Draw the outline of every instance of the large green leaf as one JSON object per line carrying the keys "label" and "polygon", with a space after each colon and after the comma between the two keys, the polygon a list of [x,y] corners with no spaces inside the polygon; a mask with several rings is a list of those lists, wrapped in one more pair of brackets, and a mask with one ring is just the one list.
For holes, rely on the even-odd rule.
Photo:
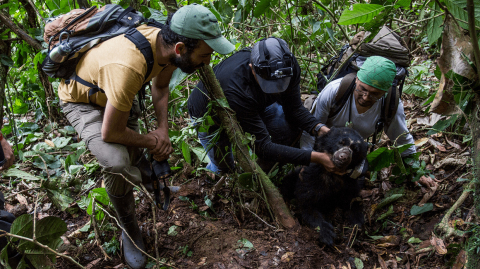
{"label": "large green leaf", "polygon": [[12,59],[8,56],[4,54],[0,54],[0,60],[1,64],[6,65],[4,66],[14,67],[14,63]]}
{"label": "large green leaf", "polygon": [[169,85],[169,89],[172,90],[178,85],[186,78],[188,74],[181,71],[180,68],[178,68],[173,72]]}
{"label": "large green leaf", "polygon": [[19,98],[16,98],[14,103],[13,106],[13,112],[16,114],[24,114],[28,112],[28,106],[27,104],[23,102],[23,100]]}
{"label": "large green leaf", "polygon": [[190,148],[192,151],[202,163],[209,163],[210,161],[209,157],[208,157],[207,153],[203,147],[192,147]]}
{"label": "large green leaf", "polygon": [[423,213],[426,212],[433,210],[433,204],[431,203],[427,203],[420,207],[414,204],[410,211],[411,215],[418,215]]}
{"label": "large green leaf", "polygon": [[[90,191],[90,192],[88,196],[89,202],[89,204],[87,208],[87,214],[91,215],[93,210],[93,201],[96,200],[100,202],[102,207],[109,204],[110,200],[106,191],[105,188],[97,188]],[[104,212],[96,206],[95,215],[96,219],[100,221],[104,218]]]}
{"label": "large green leaf", "polygon": [[[427,26],[427,33],[428,41],[430,45],[437,41],[441,36],[443,31],[443,27],[442,25],[443,21],[442,16],[440,16],[435,18],[428,21]],[[440,11],[440,9],[435,1],[433,8],[435,10]]]}
{"label": "large green leaf", "polygon": [[406,85],[403,91],[406,94],[413,94],[418,97],[423,98],[427,98],[429,93],[429,89],[428,88],[423,86],[424,85],[412,84],[408,84],[410,85]]}
{"label": "large green leaf", "polygon": [[189,164],[191,164],[191,157],[190,148],[189,150],[190,146],[184,141],[182,141],[182,153],[186,162]]}
{"label": "large green leaf", "polygon": [[[61,239],[60,238],[67,230],[66,222],[57,217],[49,216],[42,219],[36,221],[36,230],[35,232],[38,242],[49,246],[54,249],[58,248]],[[13,222],[10,233],[21,236],[28,238],[33,238],[33,216],[29,215],[22,215]],[[33,243],[25,240],[21,240],[18,245],[18,249],[22,251],[30,250],[31,251],[40,249],[39,247]]]}
{"label": "large green leaf", "polygon": [[397,200],[403,196],[403,194],[394,194],[390,196],[385,198],[377,205],[377,209],[380,209],[389,204]]}
{"label": "large green leaf", "polygon": [[10,232],[11,233],[17,235],[26,237],[31,236],[33,229],[33,217],[32,215],[24,214],[17,218],[16,218],[11,227]]}
{"label": "large green leaf", "polygon": [[269,8],[271,1],[272,0],[260,0],[260,2],[257,2],[255,6],[254,13],[254,17],[258,18],[259,17],[264,14],[267,9]]}
{"label": "large green leaf", "polygon": [[365,23],[370,21],[378,14],[386,8],[382,5],[370,4],[353,4],[353,10],[346,9],[341,16],[339,20],[338,24],[343,25],[348,25],[360,23]]}
{"label": "large green leaf", "polygon": [[42,179],[38,177],[26,172],[20,170],[16,168],[12,168],[7,171],[3,173],[3,176],[8,177],[15,177],[27,180],[34,181],[38,181]]}
{"label": "large green leaf", "polygon": [[374,151],[367,155],[367,159],[369,164],[369,170],[372,171],[380,171],[382,168],[390,166],[394,161],[393,150],[388,149],[384,147],[383,147]]}
{"label": "large green leaf", "polygon": [[65,138],[67,137],[57,137],[52,140],[53,144],[54,142],[55,147],[60,149],[61,148],[65,147],[69,143],[72,138],[71,137]]}
{"label": "large green leaf", "polygon": [[406,8],[410,6],[412,0],[398,0],[396,3],[395,7],[399,6],[402,7]]}
{"label": "large green leaf", "polygon": [[[467,0],[445,0],[444,2],[447,7],[448,10],[454,17],[463,21],[468,22],[468,17],[466,9],[466,4]],[[480,0],[474,0],[475,10],[475,25],[480,27]],[[468,24],[460,21],[458,21],[460,26],[464,28],[464,29],[468,29]]]}

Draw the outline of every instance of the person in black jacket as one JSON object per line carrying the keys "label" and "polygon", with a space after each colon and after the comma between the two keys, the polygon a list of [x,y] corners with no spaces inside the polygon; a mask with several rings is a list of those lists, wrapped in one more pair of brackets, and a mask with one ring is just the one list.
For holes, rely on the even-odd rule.
{"label": "person in black jacket", "polygon": [[[255,152],[259,158],[259,163],[264,170],[268,170],[274,162],[289,163],[300,165],[308,165],[312,162],[324,165],[328,171],[337,171],[328,154],[295,148],[291,146],[300,132],[304,130],[313,135],[322,135],[326,127],[303,107],[300,97],[300,68],[296,59],[290,51],[285,40],[271,37],[257,42],[252,49],[245,49],[236,53],[223,61],[214,68],[215,75],[219,81],[231,108],[236,112],[236,116],[244,132],[255,136]],[[229,172],[234,166],[233,158],[229,141],[225,131],[217,132],[220,126],[216,125],[210,127],[207,132],[199,132],[198,136],[210,159],[207,169],[217,173]],[[208,93],[201,81],[190,95],[188,101],[188,108],[190,116],[194,119],[203,117],[208,111],[207,107],[209,100]],[[218,118],[214,121],[219,122]]]}

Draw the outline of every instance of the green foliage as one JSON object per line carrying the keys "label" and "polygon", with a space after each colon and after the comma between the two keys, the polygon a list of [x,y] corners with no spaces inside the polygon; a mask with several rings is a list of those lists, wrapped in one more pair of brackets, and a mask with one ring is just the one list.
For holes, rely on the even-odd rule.
{"label": "green foliage", "polygon": [[[442,16],[440,16],[435,18],[428,21],[427,26],[427,33],[428,41],[429,45],[430,45],[436,42],[441,36],[443,31],[443,27],[442,25],[443,21]],[[432,10],[439,11],[441,10],[436,2],[433,5],[433,6]]]}
{"label": "green foliage", "polygon": [[[65,222],[57,217],[49,216],[36,221],[35,228],[35,237],[38,242],[55,250],[64,242],[60,237],[67,231],[67,226]],[[28,259],[33,264],[35,268],[44,268],[55,263],[55,255],[51,252],[29,241],[16,238],[12,238],[11,242],[17,244],[16,248],[20,253],[24,254],[24,259]],[[29,215],[22,215],[13,222],[10,232],[12,234],[31,239],[33,238],[34,225],[33,224],[33,216]],[[5,247],[0,254],[0,260],[2,265],[6,265],[8,261],[7,251],[8,247]]]}
{"label": "green foliage", "polygon": [[104,242],[104,244],[102,246],[106,253],[110,255],[115,255],[120,249],[120,242],[114,235],[111,240],[108,242]]}
{"label": "green foliage", "polygon": [[381,5],[371,4],[353,4],[353,10],[344,10],[340,18],[338,23],[341,25],[348,25],[361,23],[365,23],[370,21],[377,15],[385,9],[385,7]]}
{"label": "green foliage", "polygon": [[427,203],[420,207],[416,205],[413,205],[410,212],[411,215],[417,215],[433,210],[433,204],[431,203]]}
{"label": "green foliage", "polygon": [[[110,200],[106,191],[105,188],[98,188],[91,190],[88,196],[88,206],[86,210],[88,215],[92,215],[93,211],[93,202],[97,203],[94,214],[96,219],[96,220],[101,221],[105,217],[104,213],[99,207],[99,206],[104,207],[109,205],[110,201]],[[97,204],[100,203],[100,205]]]}
{"label": "green foliage", "polygon": [[402,145],[398,147],[392,146],[390,149],[385,147],[378,148],[378,149],[372,152],[367,155],[367,159],[369,164],[369,171],[379,171],[383,168],[387,167],[394,163],[395,163],[395,159],[394,155],[395,153],[400,154],[409,148],[413,144],[405,144],[407,145]]}
{"label": "green foliage", "polygon": [[[466,6],[467,0],[444,0],[444,4],[445,4],[449,12],[451,12],[455,18],[457,18],[460,26],[468,30],[468,24],[464,22],[468,22],[468,17],[466,9]],[[475,24],[476,26],[480,26],[480,1],[478,0],[474,0],[475,10]]]}

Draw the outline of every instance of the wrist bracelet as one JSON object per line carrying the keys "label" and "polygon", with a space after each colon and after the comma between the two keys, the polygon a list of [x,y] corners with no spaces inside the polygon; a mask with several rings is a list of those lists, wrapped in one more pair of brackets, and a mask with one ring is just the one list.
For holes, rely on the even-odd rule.
{"label": "wrist bracelet", "polygon": [[324,126],[326,126],[325,124],[321,123],[319,124],[317,124],[314,129],[314,133],[315,131],[314,135],[317,135],[319,130]]}

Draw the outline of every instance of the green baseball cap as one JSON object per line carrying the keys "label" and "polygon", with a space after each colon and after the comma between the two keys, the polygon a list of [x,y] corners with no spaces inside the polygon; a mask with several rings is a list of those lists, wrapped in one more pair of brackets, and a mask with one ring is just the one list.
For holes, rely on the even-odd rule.
{"label": "green baseball cap", "polygon": [[188,38],[204,40],[212,49],[221,54],[227,54],[231,52],[235,49],[235,46],[222,36],[220,28],[216,17],[209,9],[201,5],[195,4],[191,4],[178,9],[171,18],[170,29],[174,32]]}
{"label": "green baseball cap", "polygon": [[396,66],[392,61],[380,56],[371,56],[364,62],[357,74],[357,78],[362,82],[383,91],[388,91],[392,86],[393,81],[396,75]]}

